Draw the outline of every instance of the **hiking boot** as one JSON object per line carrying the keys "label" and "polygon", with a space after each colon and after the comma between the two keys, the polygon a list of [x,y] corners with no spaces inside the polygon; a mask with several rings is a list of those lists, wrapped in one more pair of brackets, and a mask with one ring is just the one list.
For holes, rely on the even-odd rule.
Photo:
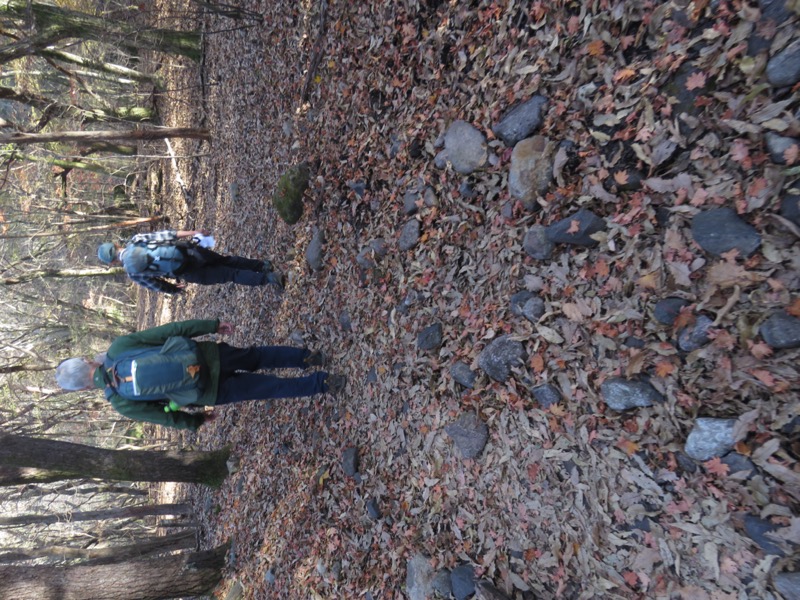
{"label": "hiking boot", "polygon": [[324,366],[325,362],[325,357],[321,351],[315,350],[310,353],[304,360],[305,365],[308,367],[320,367]]}
{"label": "hiking boot", "polygon": [[266,278],[268,283],[276,286],[279,291],[283,291],[284,287],[285,278],[283,274],[277,271],[269,271]]}
{"label": "hiking boot", "polygon": [[344,388],[346,383],[346,377],[342,375],[332,374],[327,376],[325,380],[326,392],[336,397]]}

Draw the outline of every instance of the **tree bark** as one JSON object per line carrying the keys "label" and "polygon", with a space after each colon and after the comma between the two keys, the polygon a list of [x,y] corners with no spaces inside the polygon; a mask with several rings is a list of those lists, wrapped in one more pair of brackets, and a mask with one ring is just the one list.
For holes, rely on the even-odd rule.
{"label": "tree bark", "polygon": [[229,455],[229,449],[214,451],[156,451],[110,450],[67,442],[5,434],[0,434],[0,465],[7,467],[24,467],[64,473],[67,478],[93,478],[123,481],[163,481],[195,483],[219,487],[227,474],[226,462]]}
{"label": "tree bark", "polygon": [[155,536],[137,540],[136,543],[124,546],[112,546],[101,548],[84,548],[68,546],[52,546],[37,548],[0,548],[0,563],[7,563],[44,558],[49,558],[91,561],[94,565],[111,563],[126,560],[143,558],[149,555],[188,549],[194,547],[196,540],[196,532],[188,530],[164,536]]}
{"label": "tree bark", "polygon": [[53,48],[47,48],[40,52],[41,56],[77,65],[81,67],[96,71],[128,78],[132,80],[152,83],[159,88],[163,88],[163,84],[157,76],[143,73],[134,69],[110,63],[88,59],[75,54]]}
{"label": "tree bark", "polygon": [[180,514],[185,515],[191,511],[188,504],[163,504],[161,505],[143,505],[88,511],[80,511],[64,514],[25,514],[8,517],[0,517],[0,527],[6,527],[37,524],[53,524],[61,522],[71,522],[116,519],[139,519],[149,516],[160,516]]}
{"label": "tree bark", "polygon": [[221,546],[212,550],[201,552],[160,556],[154,559],[126,561],[105,565],[58,567],[46,565],[28,567],[0,566],[0,600],[36,599],[41,600],[158,600],[182,597],[203,595],[211,591],[221,580],[227,546]]}
{"label": "tree bark", "polygon": [[61,269],[50,268],[40,269],[28,272],[15,277],[10,277],[0,278],[0,286],[18,285],[32,281],[39,278],[63,278],[102,277],[113,276],[125,272],[124,267],[112,267],[110,268]]}
{"label": "tree bark", "polygon": [[144,140],[152,140],[170,138],[184,138],[210,140],[210,135],[207,129],[189,128],[163,127],[158,128],[123,130],[73,131],[62,132],[34,133],[18,132],[0,135],[0,144],[33,144],[55,142],[76,143],[92,143],[112,141],[126,141],[130,142]]}
{"label": "tree bark", "polygon": [[0,87],[0,99],[9,100],[21,103],[36,109],[58,115],[79,118],[86,122],[107,121],[111,119],[135,122],[151,121],[155,116],[154,110],[146,107],[135,107],[101,108],[97,109],[85,108],[75,105],[62,103],[31,92],[25,92],[6,87]]}

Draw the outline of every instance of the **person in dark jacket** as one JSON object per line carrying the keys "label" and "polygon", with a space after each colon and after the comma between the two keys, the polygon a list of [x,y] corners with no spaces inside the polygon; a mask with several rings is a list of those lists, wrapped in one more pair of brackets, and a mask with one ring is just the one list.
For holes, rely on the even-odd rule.
{"label": "person in dark jacket", "polygon": [[270,261],[223,255],[192,241],[196,237],[203,237],[209,233],[204,230],[166,230],[157,232],[136,234],[122,247],[108,241],[98,247],[98,259],[107,264],[122,263],[130,280],[153,291],[171,294],[181,293],[183,287],[167,279],[179,279],[186,282],[207,285],[231,282],[248,286],[259,286],[271,284],[283,290],[283,275],[274,269]]}
{"label": "person in dark jacket", "polygon": [[[253,346],[246,348],[236,348],[223,342],[199,341],[197,345],[198,362],[205,374],[205,384],[193,406],[217,406],[251,400],[265,400],[281,398],[306,397],[322,393],[336,395],[343,390],[346,381],[343,376],[330,374],[320,370],[304,377],[282,378],[254,371],[274,369],[319,367],[323,365],[323,356],[319,351],[312,352],[305,348],[274,346]],[[225,335],[233,333],[234,324],[212,320],[189,320],[167,324],[115,338],[105,355],[93,359],[71,358],[64,361],[56,368],[56,381],[64,390],[103,389],[113,408],[125,417],[180,429],[196,430],[206,421],[213,417],[211,412],[189,412],[163,398],[158,400],[145,400],[122,396],[110,381],[104,365],[116,358],[136,351],[162,347],[170,338],[177,336],[188,338],[214,333]]]}

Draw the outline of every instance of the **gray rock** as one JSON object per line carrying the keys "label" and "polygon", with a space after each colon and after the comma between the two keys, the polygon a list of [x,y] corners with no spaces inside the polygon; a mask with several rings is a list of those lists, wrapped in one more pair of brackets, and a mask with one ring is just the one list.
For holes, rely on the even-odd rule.
{"label": "gray rock", "polygon": [[484,134],[467,122],[458,119],[450,125],[445,135],[445,149],[448,159],[456,171],[462,174],[469,174],[485,165],[488,159],[487,143]]}
{"label": "gray rock", "polygon": [[780,209],[780,215],[792,222],[800,228],[800,195],[787,195],[781,200]]}
{"label": "gray rock", "polygon": [[438,169],[445,169],[447,165],[448,160],[448,154],[446,150],[441,150],[434,158],[434,167]]}
{"label": "gray rock", "polygon": [[377,500],[374,498],[372,498],[367,501],[366,506],[367,511],[370,518],[375,521],[379,520],[382,516]]}
{"label": "gray rock", "polygon": [[523,242],[523,247],[527,254],[533,258],[539,260],[546,260],[551,257],[554,247],[554,243],[547,237],[546,228],[540,225],[534,225],[527,232]]}
{"label": "gray rock", "polygon": [[689,301],[678,297],[669,297],[663,299],[656,303],[653,313],[654,317],[659,323],[670,326],[672,326],[680,313],[682,308],[691,304]]}
{"label": "gray rock", "polygon": [[710,342],[709,332],[713,324],[713,320],[704,315],[699,315],[696,319],[694,323],[682,329],[678,335],[678,347],[685,352],[691,352],[700,348],[706,345]]}
{"label": "gray rock", "polygon": [[352,324],[350,316],[348,312],[345,310],[340,313],[339,318],[339,322],[341,327],[343,331],[348,332],[352,332]]}
{"label": "gray rock", "polygon": [[438,349],[441,345],[443,340],[443,329],[441,323],[435,323],[435,324],[428,326],[419,333],[417,339],[417,348],[420,350],[425,351]]}
{"label": "gray rock", "polygon": [[767,536],[767,534],[778,530],[778,526],[767,520],[755,515],[746,515],[744,518],[744,527],[746,535],[765,551],[765,553],[782,557],[786,555],[786,553],[778,542]]}
{"label": "gray rock", "polygon": [[759,332],[769,346],[776,349],[787,349],[800,347],[800,319],[783,311],[778,311],[765,320],[759,327]]}
{"label": "gray rock", "polygon": [[560,390],[552,384],[546,383],[532,388],[531,391],[535,399],[543,409],[548,409],[552,406],[560,402],[562,398]]}
{"label": "gray rock", "polygon": [[474,386],[477,376],[475,372],[471,370],[469,366],[464,362],[458,361],[452,365],[450,371],[451,375],[455,381],[465,387],[470,389]]}
{"label": "gray rock", "polygon": [[510,194],[521,201],[528,211],[535,211],[540,208],[536,198],[545,194],[553,180],[553,158],[555,153],[556,145],[546,137],[537,135],[523,140],[516,144],[512,152],[508,181],[508,186]]}
{"label": "gray rock", "polygon": [[452,592],[452,588],[450,578],[450,571],[447,569],[440,569],[435,575],[432,586],[433,590],[439,594],[443,598],[450,598]]}
{"label": "gray rock", "polygon": [[507,595],[500,591],[492,584],[490,582],[480,581],[476,587],[476,600],[511,600]]}
{"label": "gray rock", "polygon": [[772,39],[762,34],[762,27],[764,32],[770,31],[774,31],[777,26],[787,21],[792,17],[792,12],[786,8],[786,0],[759,0],[760,19],[756,26],[747,40],[748,46],[748,55],[754,56],[763,51],[768,51],[771,45]]}
{"label": "gray rock", "polygon": [[732,449],[735,443],[733,436],[733,430],[737,419],[713,418],[696,418],[694,426],[687,439],[684,450],[687,455],[696,461],[706,461],[712,458],[723,456]]}
{"label": "gray rock", "polygon": [[543,109],[547,103],[547,97],[537,95],[524,102],[515,106],[502,117],[499,123],[493,127],[493,131],[507,146],[512,147],[522,140],[528,137],[541,126],[543,119]]}
{"label": "gray rock", "polygon": [[430,564],[429,558],[421,554],[417,554],[410,559],[407,564],[406,591],[409,600],[428,600],[432,595],[432,585],[434,577],[434,571]]}
{"label": "gray rock", "polygon": [[619,168],[614,170],[605,183],[605,188],[615,192],[624,191],[634,191],[642,188],[642,182],[645,178],[641,171],[633,168]]}
{"label": "gray rock", "polygon": [[416,219],[412,218],[402,229],[398,243],[398,247],[403,251],[411,250],[417,244],[420,237],[420,222]]}
{"label": "gray rock", "polygon": [[359,459],[357,447],[347,447],[342,454],[342,467],[345,474],[350,477],[355,477],[358,471]]}
{"label": "gray rock", "polygon": [[413,189],[408,191],[404,194],[403,201],[403,212],[408,215],[412,215],[417,213],[419,209],[417,205],[417,201],[420,197],[420,193],[417,189]]}
{"label": "gray rock", "polygon": [[446,426],[445,431],[453,440],[460,451],[463,458],[470,459],[477,457],[483,450],[488,439],[488,426],[474,413],[465,413],[457,421]]}
{"label": "gray rock", "polygon": [[350,189],[354,191],[359,198],[363,197],[366,191],[366,183],[363,181],[359,181],[353,180],[355,181],[349,181],[345,183]]}
{"label": "gray rock", "polygon": [[511,374],[511,368],[522,363],[525,356],[525,351],[523,346],[519,341],[513,340],[508,336],[504,335],[493,340],[480,354],[478,360],[478,365],[494,380],[502,382],[506,381]]}
{"label": "gray rock", "polygon": [[779,87],[792,86],[800,80],[800,40],[795,40],[769,60],[766,67],[766,71],[767,79],[772,86]]}
{"label": "gray rock", "polygon": [[[579,211],[570,216],[551,225],[546,228],[546,235],[551,242],[568,244],[589,247],[597,246],[598,242],[589,236],[605,229],[606,225],[605,221],[587,209],[580,209]],[[577,222],[577,229],[573,234],[568,231],[575,228],[573,222]]]}
{"label": "gray rock", "polygon": [[737,249],[741,257],[748,257],[756,251],[761,243],[761,237],[755,228],[742,220],[733,209],[725,207],[711,209],[700,213],[692,219],[691,230],[694,241],[709,253],[718,256],[733,249]]}
{"label": "gray rock", "polygon": [[274,572],[272,568],[270,568],[265,574],[265,581],[269,584],[274,584],[276,580],[276,577]]}
{"label": "gray rock", "polygon": [[787,161],[785,155],[786,150],[795,145],[800,151],[800,139],[796,138],[779,135],[773,132],[767,132],[764,137],[767,148],[771,159],[775,164],[786,165]]}
{"label": "gray rock", "polygon": [[757,473],[757,467],[750,459],[743,455],[736,452],[730,452],[723,457],[722,456],[721,462],[729,467],[728,475],[731,475],[739,473],[745,473],[748,479]]}
{"label": "gray rock", "polygon": [[649,382],[638,380],[629,380],[622,378],[613,378],[605,380],[601,386],[601,392],[604,401],[612,410],[623,411],[638,407],[647,407],[657,402],[663,402],[664,398]]}
{"label": "gray rock", "polygon": [[523,317],[535,324],[545,314],[545,303],[541,298],[528,291],[521,291],[512,295],[510,299],[511,306],[511,310],[514,315]]}
{"label": "gray rock", "polygon": [[323,267],[323,256],[324,234],[323,230],[317,230],[307,248],[305,256],[309,267],[314,271],[320,271]]}
{"label": "gray rock", "polygon": [[783,596],[784,600],[800,600],[800,572],[785,572],[774,575],[773,582],[776,590]]}
{"label": "gray rock", "polygon": [[450,575],[452,592],[456,600],[465,600],[475,593],[475,572],[473,567],[469,565],[461,565],[451,570]]}

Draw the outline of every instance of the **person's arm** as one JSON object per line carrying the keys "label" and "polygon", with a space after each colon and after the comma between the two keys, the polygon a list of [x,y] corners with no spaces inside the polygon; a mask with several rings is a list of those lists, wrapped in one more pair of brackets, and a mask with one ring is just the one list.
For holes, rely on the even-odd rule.
{"label": "person's arm", "polygon": [[190,238],[196,235],[209,235],[210,231],[206,229],[202,229],[200,230],[177,230],[176,234],[178,238],[186,238],[186,237]]}
{"label": "person's arm", "polygon": [[160,402],[140,401],[134,401],[128,400],[115,393],[108,398],[113,408],[122,415],[137,421],[143,421],[177,429],[196,431],[206,420],[205,413],[191,413],[183,411],[175,411],[165,412],[163,406]]}
{"label": "person's arm", "polygon": [[161,277],[151,276],[145,273],[133,273],[128,275],[131,280],[145,288],[159,293],[174,294],[179,294],[183,292],[183,288],[179,285],[171,282]]}
{"label": "person's arm", "polygon": [[159,243],[164,242],[172,242],[177,241],[179,232],[171,229],[169,230],[165,230],[147,233],[140,233],[133,236],[132,237],[129,242],[133,244],[140,243],[146,244],[150,242],[155,242]]}
{"label": "person's arm", "polygon": [[163,344],[169,338],[174,336],[195,337],[218,332],[224,334],[227,330],[217,318],[208,320],[197,319],[170,323],[122,336],[113,343],[114,350],[111,354],[124,350],[121,346],[129,347],[156,345]]}

